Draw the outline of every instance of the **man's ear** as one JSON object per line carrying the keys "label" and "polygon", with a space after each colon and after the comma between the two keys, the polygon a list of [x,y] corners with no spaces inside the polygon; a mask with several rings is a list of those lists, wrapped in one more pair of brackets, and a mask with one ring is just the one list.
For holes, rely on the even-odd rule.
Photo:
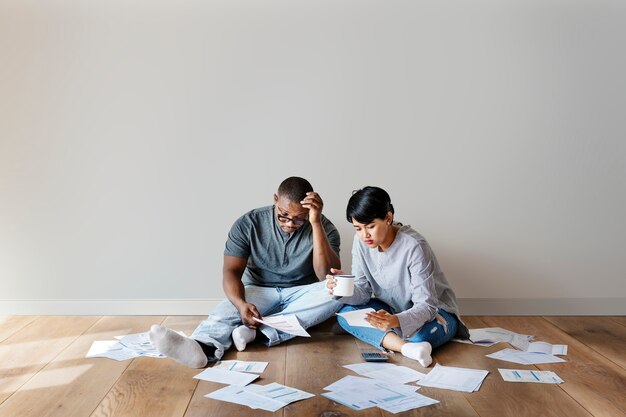
{"label": "man's ear", "polygon": [[274,203],[275,204],[277,204],[278,200],[278,197],[275,193],[273,197]]}

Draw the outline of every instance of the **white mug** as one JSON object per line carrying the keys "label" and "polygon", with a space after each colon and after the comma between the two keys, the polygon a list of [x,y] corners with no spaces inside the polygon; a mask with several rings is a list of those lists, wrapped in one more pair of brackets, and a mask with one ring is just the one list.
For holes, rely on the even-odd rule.
{"label": "white mug", "polygon": [[335,275],[334,277],[336,281],[336,285],[333,290],[333,295],[338,296],[352,296],[354,291],[354,283],[355,275]]}

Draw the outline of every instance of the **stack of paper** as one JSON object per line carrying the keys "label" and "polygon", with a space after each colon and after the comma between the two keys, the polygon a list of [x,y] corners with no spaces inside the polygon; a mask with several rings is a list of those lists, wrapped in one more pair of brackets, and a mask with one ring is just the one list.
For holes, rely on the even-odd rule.
{"label": "stack of paper", "polygon": [[481,370],[442,366],[437,363],[431,372],[418,382],[420,385],[466,392],[474,392],[479,390],[485,377],[489,372],[485,370]]}
{"label": "stack of paper", "polygon": [[344,405],[354,410],[362,410],[374,407],[378,407],[392,413],[396,413],[437,403],[438,401],[419,394],[415,393],[418,387],[400,384],[387,383],[380,380],[375,380],[367,378],[352,376],[347,376],[323,389],[330,391],[322,395],[336,402]]}
{"label": "stack of paper", "polygon": [[275,383],[272,383],[264,386],[260,385],[238,386],[229,386],[205,395],[205,397],[247,406],[254,409],[261,409],[274,412],[287,405],[293,402],[312,397],[315,395],[300,390]]}
{"label": "stack of paper", "polygon": [[152,345],[147,333],[140,333],[114,337],[119,340],[94,341],[85,358],[91,358],[100,357],[112,359],[120,361],[130,359],[137,357],[144,356],[159,358],[163,358],[166,356],[159,353]]}
{"label": "stack of paper", "polygon": [[403,384],[420,380],[425,376],[425,374],[410,368],[387,363],[364,362],[350,365],[345,365],[344,367],[366,377],[393,384]]}
{"label": "stack of paper", "polygon": [[521,382],[544,383],[554,383],[559,384],[564,382],[557,374],[551,371],[523,370],[498,369],[503,379],[509,382]]}
{"label": "stack of paper", "polygon": [[504,349],[485,356],[492,358],[526,365],[536,364],[557,363],[566,362],[565,360],[549,354],[521,351],[510,349]]}

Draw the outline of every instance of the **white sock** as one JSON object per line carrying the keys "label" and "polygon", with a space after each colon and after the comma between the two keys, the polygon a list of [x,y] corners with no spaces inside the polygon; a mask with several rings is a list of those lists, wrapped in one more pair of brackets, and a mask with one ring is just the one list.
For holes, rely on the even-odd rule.
{"label": "white sock", "polygon": [[157,325],[153,325],[149,333],[149,337],[152,343],[157,350],[168,357],[173,359],[182,364],[191,368],[201,368],[207,366],[208,359],[199,343],[193,339],[181,335],[173,330]]}
{"label": "white sock", "polygon": [[232,334],[232,338],[236,348],[239,352],[245,350],[247,344],[255,340],[256,336],[256,330],[247,327],[243,325],[241,325],[234,330]]}
{"label": "white sock", "polygon": [[432,347],[430,343],[426,342],[420,342],[418,343],[407,343],[403,345],[401,349],[401,353],[406,357],[416,360],[424,367],[428,367],[432,362],[431,354],[432,352]]}

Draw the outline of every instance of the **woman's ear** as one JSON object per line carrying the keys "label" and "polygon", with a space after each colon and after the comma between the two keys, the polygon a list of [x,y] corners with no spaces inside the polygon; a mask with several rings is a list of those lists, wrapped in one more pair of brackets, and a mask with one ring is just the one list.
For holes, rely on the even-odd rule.
{"label": "woman's ear", "polygon": [[392,212],[388,212],[386,219],[386,221],[387,225],[391,225],[393,222],[393,214]]}

